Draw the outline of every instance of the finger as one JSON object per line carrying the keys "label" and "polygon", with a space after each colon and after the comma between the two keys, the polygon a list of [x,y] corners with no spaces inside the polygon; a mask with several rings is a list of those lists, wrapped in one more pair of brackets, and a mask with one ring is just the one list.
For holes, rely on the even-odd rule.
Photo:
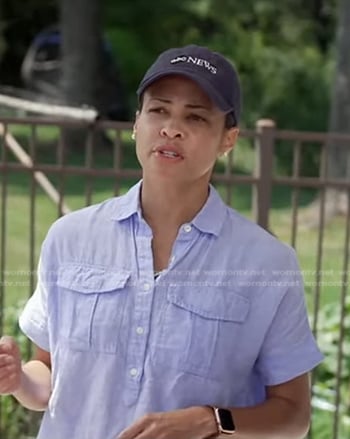
{"label": "finger", "polygon": [[4,366],[6,366],[12,363],[15,363],[13,356],[6,354],[0,354],[0,368]]}
{"label": "finger", "polygon": [[17,375],[15,371],[11,370],[9,370],[7,374],[2,373],[2,375],[0,379],[0,383],[2,388],[9,385],[17,379]]}
{"label": "finger", "polygon": [[0,394],[12,394],[16,387],[17,378],[15,374],[11,374],[6,380],[0,380]]}
{"label": "finger", "polygon": [[119,435],[117,439],[135,439],[142,431],[146,429],[149,424],[149,421],[147,417],[144,417],[139,420],[126,429],[122,431]]}
{"label": "finger", "polygon": [[157,439],[160,437],[159,434],[155,428],[150,428],[141,432],[135,439]]}
{"label": "finger", "polygon": [[0,380],[7,379],[8,379],[10,375],[15,374],[17,370],[15,365],[13,363],[12,365],[8,365],[1,368],[0,369]]}
{"label": "finger", "polygon": [[131,427],[126,429],[122,431],[120,435],[116,438],[119,439],[135,439],[143,430],[140,428],[135,428],[135,426],[133,426]]}
{"label": "finger", "polygon": [[14,348],[16,345],[16,344],[13,338],[9,336],[2,336],[0,339],[0,352],[11,352]]}

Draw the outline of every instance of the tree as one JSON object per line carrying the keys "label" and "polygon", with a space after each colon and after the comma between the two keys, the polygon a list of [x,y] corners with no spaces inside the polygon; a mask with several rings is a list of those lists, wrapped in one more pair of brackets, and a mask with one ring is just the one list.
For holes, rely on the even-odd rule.
{"label": "tree", "polygon": [[[329,126],[329,132],[350,134],[350,53],[349,49],[350,45],[350,0],[340,0],[338,7],[338,16],[335,51],[336,57],[336,63],[331,98],[331,104]],[[327,171],[328,177],[335,180],[340,179],[350,179],[350,149],[344,143],[332,141],[329,150],[327,166]],[[325,221],[328,222],[335,216],[341,214],[346,214],[347,206],[347,194],[343,191],[333,188],[327,188],[325,195]],[[318,197],[303,214],[302,219],[303,223],[311,227],[319,225],[319,215],[321,199]]]}
{"label": "tree", "polygon": [[[330,132],[345,133],[350,134],[350,53],[349,49],[350,45],[350,0],[340,0],[338,22],[336,52],[336,69],[334,81],[331,105],[330,125],[329,128]],[[350,150],[343,144],[332,143],[330,150],[328,165],[328,173],[331,178],[336,179],[350,179]],[[332,190],[328,198],[334,200],[332,214],[345,213],[346,206],[345,199],[340,190]]]}
{"label": "tree", "polygon": [[[102,4],[100,0],[60,0],[60,28],[62,39],[62,76],[61,80],[62,88],[62,97],[65,104],[76,106],[80,106],[95,107],[98,96],[98,77],[100,66],[102,63],[102,57],[101,53],[102,49]],[[69,148],[76,147],[80,147],[85,144],[87,132],[84,128],[77,129],[65,129],[64,134],[64,139],[66,144]],[[102,137],[97,140],[102,141]]]}
{"label": "tree", "polygon": [[64,99],[66,103],[78,105],[89,105],[93,106],[95,102],[95,87],[99,64],[99,60],[101,49],[101,30],[102,26],[101,19],[102,14],[101,7],[101,1],[97,0],[60,0],[60,23],[62,39],[62,87]]}

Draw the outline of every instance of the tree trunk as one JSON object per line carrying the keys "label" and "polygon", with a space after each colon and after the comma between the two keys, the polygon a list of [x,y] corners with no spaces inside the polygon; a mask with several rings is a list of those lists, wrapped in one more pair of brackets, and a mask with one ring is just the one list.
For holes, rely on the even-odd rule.
{"label": "tree trunk", "polygon": [[96,78],[98,73],[99,59],[101,47],[101,0],[61,0],[61,21],[62,43],[62,55],[63,59],[62,72],[62,85],[66,102],[71,104],[80,105],[94,105],[95,99],[95,88]]}
{"label": "tree trunk", "polygon": [[[350,0],[340,0],[339,6],[337,32],[336,51],[336,68],[332,91],[331,108],[329,131],[346,134],[350,133],[350,26]],[[350,146],[340,142],[333,142],[330,146],[328,161],[328,176],[333,179],[345,179],[350,181]],[[338,214],[346,214],[347,210],[347,194],[343,191],[336,189],[328,189],[326,192],[326,212],[329,219]]]}
{"label": "tree trunk", "polygon": [[[96,87],[98,75],[102,44],[101,31],[102,2],[99,0],[60,0],[60,21],[62,40],[62,81],[63,99],[67,105],[80,106],[90,106],[94,107],[96,100]],[[64,132],[64,136],[65,142],[68,147],[76,147],[85,143],[86,135],[85,130],[69,130]]]}
{"label": "tree trunk", "polygon": [[[337,33],[336,60],[336,71],[333,86],[329,131],[341,133],[350,133],[350,38],[350,0],[340,0],[339,9]],[[344,145],[334,143],[331,147],[329,156],[328,171],[329,176],[333,178],[343,178],[350,179],[350,149]]]}
{"label": "tree trunk", "polygon": [[[350,22],[350,0],[340,0],[338,12],[337,37],[336,40],[336,66],[333,84],[331,103],[329,127],[330,132],[342,133],[346,134],[350,133]],[[329,148],[329,153],[327,167],[327,173],[329,178],[334,179],[345,179],[350,180],[350,145],[346,146],[344,143],[333,141]],[[328,188],[325,193],[325,222],[328,222],[337,215],[345,215],[347,212],[348,197],[346,192],[332,188]],[[301,222],[310,227],[316,227],[319,225],[320,203],[320,198],[317,198],[301,216]]]}

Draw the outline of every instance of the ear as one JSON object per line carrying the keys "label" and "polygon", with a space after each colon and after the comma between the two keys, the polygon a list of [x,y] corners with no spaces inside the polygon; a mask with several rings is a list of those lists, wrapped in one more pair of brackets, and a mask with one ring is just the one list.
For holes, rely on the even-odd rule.
{"label": "ear", "polygon": [[140,112],[138,109],[135,113],[135,120],[133,126],[133,131],[135,132],[137,129],[137,125],[140,114]]}
{"label": "ear", "polygon": [[219,152],[219,156],[226,154],[232,150],[235,145],[236,142],[239,134],[239,128],[235,127],[228,129],[224,132],[221,145]]}

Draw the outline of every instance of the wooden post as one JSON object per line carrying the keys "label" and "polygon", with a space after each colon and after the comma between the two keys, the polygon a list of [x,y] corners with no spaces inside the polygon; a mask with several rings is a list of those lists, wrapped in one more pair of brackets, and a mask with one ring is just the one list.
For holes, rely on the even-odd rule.
{"label": "wooden post", "polygon": [[[22,164],[31,170],[34,166],[32,159],[11,134],[11,133],[5,131],[4,127],[0,122],[0,136],[4,136],[3,143],[4,143],[4,147],[9,149]],[[43,172],[38,171],[34,171],[34,177],[37,182],[46,193],[49,197],[56,205],[60,206],[60,210],[62,214],[66,214],[71,212],[68,206],[64,203],[59,204],[61,198],[59,193],[50,181]]]}
{"label": "wooden post", "polygon": [[276,126],[274,121],[269,119],[259,119],[256,124],[256,130],[257,134],[255,144],[255,148],[256,156],[254,176],[259,180],[253,188],[253,195],[252,199],[253,205],[253,212],[256,222],[262,227],[267,230],[269,229],[269,211],[271,204],[272,189],[273,169],[274,139]]}

